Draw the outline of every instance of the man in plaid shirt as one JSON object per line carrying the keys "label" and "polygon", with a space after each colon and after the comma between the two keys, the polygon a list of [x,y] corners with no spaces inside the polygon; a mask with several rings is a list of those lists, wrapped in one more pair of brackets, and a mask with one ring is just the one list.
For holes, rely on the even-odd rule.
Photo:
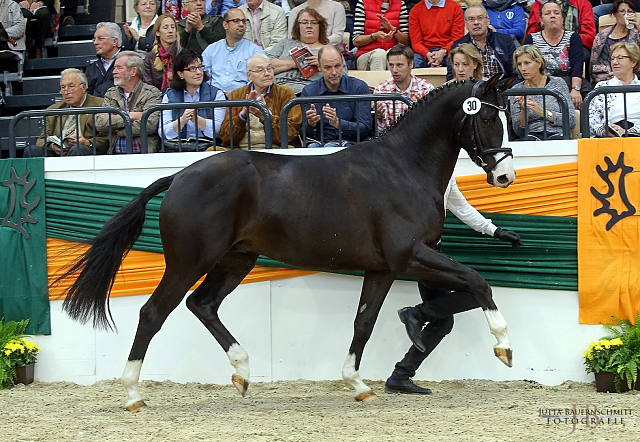
{"label": "man in plaid shirt", "polygon": [[[411,98],[414,102],[434,89],[433,85],[429,83],[425,80],[412,75],[411,71],[414,65],[414,53],[411,48],[402,44],[398,44],[388,51],[387,56],[388,65],[392,75],[392,77],[375,87],[373,94],[388,93],[399,93]],[[401,115],[407,110],[407,105],[399,101],[382,101],[377,103],[377,123],[379,132],[386,129]]]}

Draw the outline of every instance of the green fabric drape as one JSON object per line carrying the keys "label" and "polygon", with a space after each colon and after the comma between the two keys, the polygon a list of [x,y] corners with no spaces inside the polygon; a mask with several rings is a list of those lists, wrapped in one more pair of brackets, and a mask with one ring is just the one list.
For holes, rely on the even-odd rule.
{"label": "green fabric drape", "polygon": [[29,319],[26,334],[51,334],[49,304],[47,286],[47,265],[46,244],[44,160],[40,158],[33,159],[6,159],[0,160],[0,245],[0,317],[4,317],[5,321],[17,321]]}
{"label": "green fabric drape", "polygon": [[[512,250],[511,245],[475,232],[451,214],[447,213],[443,238],[443,250],[454,259],[479,271],[490,284],[498,286],[542,289],[577,290],[577,225],[576,218],[563,217],[485,213],[497,226],[518,232],[522,237],[524,244],[519,251]],[[110,217],[140,191],[141,188],[50,180],[46,180],[47,221],[47,235],[55,238],[79,241],[86,241],[93,237]],[[142,235],[133,247],[139,250],[162,253],[158,224],[158,213],[161,195],[152,200],[147,207],[147,217]],[[257,263],[265,266],[290,267],[262,256]]]}

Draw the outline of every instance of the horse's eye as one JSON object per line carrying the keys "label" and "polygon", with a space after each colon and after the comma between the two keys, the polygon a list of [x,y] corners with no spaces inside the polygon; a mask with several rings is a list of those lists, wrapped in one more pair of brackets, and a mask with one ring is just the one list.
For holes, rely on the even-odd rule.
{"label": "horse's eye", "polygon": [[490,120],[488,119],[482,119],[482,123],[484,126],[488,126],[490,122]]}

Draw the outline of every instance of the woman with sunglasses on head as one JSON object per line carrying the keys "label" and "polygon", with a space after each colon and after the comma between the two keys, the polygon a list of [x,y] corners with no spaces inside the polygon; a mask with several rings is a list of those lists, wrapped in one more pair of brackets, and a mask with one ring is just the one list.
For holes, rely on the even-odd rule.
{"label": "woman with sunglasses on head", "polygon": [[612,71],[610,59],[611,55],[611,47],[619,42],[626,42],[640,44],[640,33],[636,27],[636,9],[634,0],[615,0],[610,14],[615,17],[616,23],[614,26],[607,27],[603,29],[596,35],[591,53],[591,80],[593,84],[612,78]]}
{"label": "woman with sunglasses on head", "polygon": [[165,90],[169,85],[172,79],[172,65],[175,58],[180,50],[176,22],[172,15],[162,14],[156,21],[154,26],[155,42],[152,49],[145,58],[143,77],[145,83],[153,85],[161,90]]}
{"label": "woman with sunglasses on head", "polygon": [[[626,93],[626,104],[622,92],[613,94],[600,94],[595,96],[591,102],[589,110],[589,123],[591,136],[606,137],[613,137],[629,135],[640,136],[640,93]],[[620,42],[611,47],[611,58],[612,78],[600,82],[595,86],[594,90],[604,86],[611,86],[640,85],[640,80],[635,76],[640,70],[640,47],[634,43]]]}
{"label": "woman with sunglasses on head", "polygon": [[[224,119],[226,108],[220,107],[218,108],[179,109],[163,110],[161,124],[163,137],[165,141],[165,151],[176,151],[180,148],[187,151],[204,150],[212,145],[213,140],[218,136],[221,124]],[[173,76],[170,87],[163,98],[162,103],[175,103],[226,100],[224,92],[211,85],[207,82],[208,76],[204,70],[200,54],[189,49],[184,49],[176,57],[173,64]],[[200,143],[185,141],[191,138],[196,138],[196,132]],[[180,143],[165,140],[174,140],[179,139],[184,141]]]}

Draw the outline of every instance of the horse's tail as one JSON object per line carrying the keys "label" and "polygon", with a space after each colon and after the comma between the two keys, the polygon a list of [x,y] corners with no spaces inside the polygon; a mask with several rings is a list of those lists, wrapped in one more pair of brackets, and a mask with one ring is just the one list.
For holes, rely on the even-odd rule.
{"label": "horse's tail", "polygon": [[66,297],[63,303],[63,309],[75,320],[85,323],[92,317],[94,328],[112,329],[113,319],[108,305],[110,293],[117,273],[122,261],[141,233],[145,219],[146,204],[155,196],[169,188],[175,175],[159,179],[145,189],[132,200],[118,211],[103,227],[97,235],[91,242],[91,247],[61,276],[55,280],[54,285],[75,273],[80,272],[79,276],[66,292]]}

